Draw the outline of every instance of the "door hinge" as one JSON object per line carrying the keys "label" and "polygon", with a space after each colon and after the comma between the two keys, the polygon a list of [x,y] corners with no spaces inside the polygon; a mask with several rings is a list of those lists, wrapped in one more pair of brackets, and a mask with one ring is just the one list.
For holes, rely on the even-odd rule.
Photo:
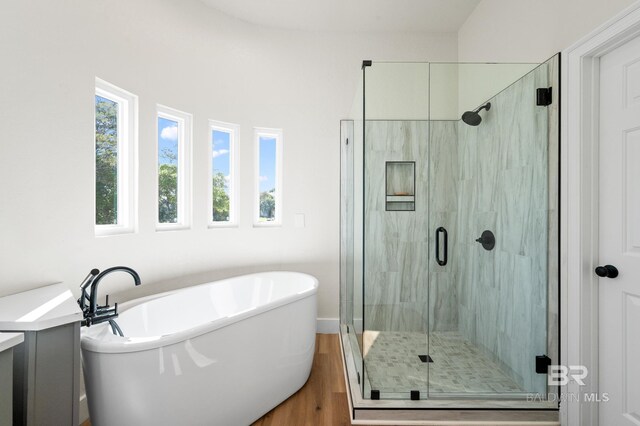
{"label": "door hinge", "polygon": [[551,104],[552,102],[552,88],[550,87],[548,88],[539,88],[537,89],[536,98],[536,102],[537,106],[547,106]]}
{"label": "door hinge", "polygon": [[363,60],[362,63],[362,69],[366,68],[364,67],[368,67],[372,66],[372,60]]}
{"label": "door hinge", "polygon": [[535,361],[535,370],[537,374],[548,374],[548,368],[551,364],[551,359],[546,355],[537,355]]}
{"label": "door hinge", "polygon": [[359,385],[360,383],[360,374],[361,373],[357,372],[357,381]]}
{"label": "door hinge", "polygon": [[346,327],[347,334],[349,334],[350,330],[348,324]]}

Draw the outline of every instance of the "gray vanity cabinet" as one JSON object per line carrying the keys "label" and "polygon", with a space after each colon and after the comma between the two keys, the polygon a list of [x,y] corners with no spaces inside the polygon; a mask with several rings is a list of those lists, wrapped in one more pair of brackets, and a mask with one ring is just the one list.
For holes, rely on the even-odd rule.
{"label": "gray vanity cabinet", "polygon": [[80,353],[80,324],[82,314],[70,290],[64,284],[56,284],[25,292],[0,298],[0,331],[23,332],[25,341],[13,348],[13,377],[12,382],[13,404],[13,426],[53,426],[70,425],[75,426],[79,424],[79,392],[81,368]]}
{"label": "gray vanity cabinet", "polygon": [[0,426],[11,426],[13,423],[13,352],[15,347],[23,342],[23,335],[19,333],[0,333]]}

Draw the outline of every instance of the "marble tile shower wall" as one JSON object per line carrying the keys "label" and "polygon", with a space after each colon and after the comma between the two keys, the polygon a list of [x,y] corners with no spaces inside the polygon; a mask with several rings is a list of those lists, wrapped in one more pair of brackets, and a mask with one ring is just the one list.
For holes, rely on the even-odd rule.
{"label": "marble tile shower wall", "polygon": [[[492,107],[478,127],[472,127],[458,121],[459,179],[458,207],[459,211],[453,256],[458,259],[457,272],[459,329],[462,335],[492,356],[523,389],[543,392],[545,388],[545,376],[537,375],[533,368],[535,355],[546,354],[547,342],[546,322],[547,318],[548,179],[547,108],[535,105],[536,88],[548,86],[547,66],[543,65],[527,75],[492,99]],[[494,250],[486,252],[476,240],[484,230],[492,230],[497,238]]]}
{"label": "marble tile shower wall", "polygon": [[[370,330],[391,331],[425,331],[428,295],[427,274],[424,262],[428,255],[427,239],[428,187],[421,183],[426,181],[428,170],[428,122],[416,121],[367,121],[365,132],[365,210],[367,218],[365,222],[365,328]],[[416,184],[415,191],[415,211],[386,211],[386,196],[385,174],[387,161],[415,161]]]}
{"label": "marble tile shower wall", "polygon": [[[458,125],[456,121],[431,121],[430,138],[430,178],[428,182],[430,186],[429,210],[429,246],[431,250],[429,257],[429,331],[458,331],[459,320],[458,315],[458,288],[456,284],[460,271],[460,258],[451,255],[455,253],[458,244],[455,238],[458,226],[458,217],[465,212],[459,210],[459,192],[460,182],[457,178],[461,172],[460,167],[458,143]],[[441,266],[437,263],[435,255],[435,230],[439,227],[444,227],[448,233],[448,260],[447,265]]]}
{"label": "marble tile shower wall", "polygon": [[[454,261],[438,270],[434,269],[429,248],[433,241],[430,229],[429,214],[431,209],[438,219],[438,226],[445,226],[450,232],[456,226],[456,181],[452,177],[457,175],[456,122],[400,121],[367,121],[366,127],[365,174],[366,178],[365,197],[365,209],[367,217],[365,235],[365,328],[370,330],[426,332],[428,327],[439,330],[457,330],[457,305],[455,288]],[[386,211],[385,196],[385,171],[387,161],[415,161],[415,211]],[[429,183],[435,180],[444,182],[444,191],[433,192],[430,200]],[[429,291],[434,302],[429,310]],[[429,289],[429,277],[433,283]]]}

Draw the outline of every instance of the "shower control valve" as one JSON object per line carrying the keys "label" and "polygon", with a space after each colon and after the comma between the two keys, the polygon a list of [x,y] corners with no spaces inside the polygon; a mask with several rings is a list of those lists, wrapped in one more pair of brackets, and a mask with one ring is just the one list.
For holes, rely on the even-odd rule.
{"label": "shower control valve", "polygon": [[475,241],[481,244],[482,244],[483,248],[488,251],[492,250],[495,246],[495,242],[496,242],[494,234],[489,230],[485,230],[482,234],[480,238],[476,239]]}

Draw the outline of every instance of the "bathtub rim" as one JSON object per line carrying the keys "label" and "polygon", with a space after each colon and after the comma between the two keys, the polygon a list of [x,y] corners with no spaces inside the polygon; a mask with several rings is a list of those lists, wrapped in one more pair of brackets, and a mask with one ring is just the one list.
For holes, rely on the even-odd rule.
{"label": "bathtub rim", "polygon": [[131,300],[121,304],[121,312],[125,311],[139,305],[153,300],[170,296],[178,292],[210,285],[224,281],[255,276],[263,276],[267,274],[296,274],[311,279],[312,287],[302,292],[295,293],[278,300],[241,313],[231,317],[227,317],[204,323],[194,327],[174,333],[158,336],[147,340],[131,342],[128,337],[120,337],[108,333],[108,339],[104,339],[102,333],[110,324],[104,323],[89,328],[81,327],[81,350],[98,353],[131,353],[155,349],[183,342],[188,340],[248,319],[261,314],[317,295],[319,281],[315,276],[301,272],[287,271],[266,271],[264,272],[240,275],[168,291]]}

